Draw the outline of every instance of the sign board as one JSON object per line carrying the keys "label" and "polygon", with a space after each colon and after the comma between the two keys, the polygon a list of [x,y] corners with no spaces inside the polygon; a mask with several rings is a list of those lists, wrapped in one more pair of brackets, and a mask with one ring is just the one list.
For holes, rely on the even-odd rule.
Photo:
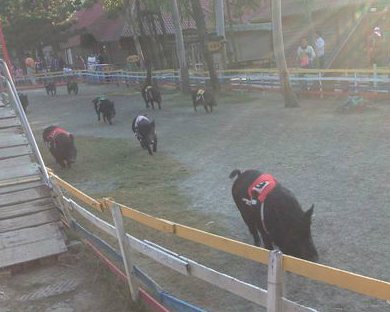
{"label": "sign board", "polygon": [[137,55],[129,55],[126,59],[128,63],[134,63],[139,61],[140,59],[141,58]]}
{"label": "sign board", "polygon": [[222,46],[221,42],[215,41],[212,41],[208,42],[208,48],[210,52],[215,53],[220,51],[222,47]]}

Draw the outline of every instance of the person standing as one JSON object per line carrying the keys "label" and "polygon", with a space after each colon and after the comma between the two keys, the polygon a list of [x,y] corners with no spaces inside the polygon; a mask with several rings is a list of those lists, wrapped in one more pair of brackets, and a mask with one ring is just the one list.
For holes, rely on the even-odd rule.
{"label": "person standing", "polygon": [[[301,43],[298,49],[297,54],[297,59],[301,68],[312,68],[313,66],[313,62],[316,55],[314,50],[312,46],[308,44],[308,40],[306,38],[302,38]],[[301,87],[301,91],[307,91],[308,87],[307,83],[304,77],[304,73],[300,73],[299,76],[304,78],[300,82]]]}
{"label": "person standing", "polygon": [[59,59],[56,55],[52,55],[51,64],[51,70],[49,71],[53,72],[57,72],[61,70],[60,69]]}
{"label": "person standing", "polygon": [[34,75],[35,73],[35,69],[36,63],[34,59],[27,53],[26,56],[25,63],[27,71],[27,75],[29,79],[32,84],[37,84],[36,79]]}
{"label": "person standing", "polygon": [[325,42],[320,31],[317,31],[315,35],[316,35],[316,40],[315,47],[316,47],[315,51],[317,55],[318,64],[318,68],[323,69],[325,64],[324,61],[325,46]]}
{"label": "person standing", "polygon": [[77,55],[75,61],[75,69],[80,70],[85,70],[86,68],[85,62],[81,55]]}
{"label": "person standing", "polygon": [[299,64],[301,68],[312,68],[314,59],[316,56],[316,54],[312,46],[308,44],[307,38],[303,38],[299,47],[297,53],[297,57]]}

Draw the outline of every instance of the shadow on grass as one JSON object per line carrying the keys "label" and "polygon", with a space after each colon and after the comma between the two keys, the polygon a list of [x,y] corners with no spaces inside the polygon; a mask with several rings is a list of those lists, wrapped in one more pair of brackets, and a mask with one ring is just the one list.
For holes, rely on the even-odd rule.
{"label": "shadow on grass", "polygon": [[191,208],[190,198],[179,190],[179,184],[190,175],[189,170],[179,162],[162,152],[158,152],[151,156],[139,146],[131,145],[124,139],[101,138],[82,136],[77,136],[75,142],[78,152],[77,160],[71,169],[63,169],[56,163],[46,147],[39,142],[46,165],[52,168],[57,175],[94,198],[110,197],[123,204],[154,216],[195,227],[211,230],[217,234],[221,234],[223,228],[205,226],[210,220],[204,213]]}

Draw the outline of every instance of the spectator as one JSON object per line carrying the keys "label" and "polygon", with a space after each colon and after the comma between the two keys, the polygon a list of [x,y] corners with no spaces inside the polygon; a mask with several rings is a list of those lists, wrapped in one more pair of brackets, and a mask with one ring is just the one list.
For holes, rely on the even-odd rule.
{"label": "spectator", "polygon": [[315,52],[312,46],[308,45],[308,42],[306,38],[302,38],[304,39],[301,39],[301,44],[298,49],[297,53],[299,64],[301,68],[312,68],[313,66],[313,61],[316,56]]}
{"label": "spectator", "polygon": [[324,60],[325,46],[325,42],[320,31],[317,31],[315,35],[316,35],[316,44],[315,42],[316,52],[318,63],[318,68],[323,69],[324,67]]}
{"label": "spectator", "polygon": [[59,70],[61,70],[62,71],[66,64],[65,63],[65,62],[62,57],[59,57]]}
{"label": "spectator", "polygon": [[98,64],[105,64],[105,59],[103,54],[99,53],[97,56],[97,60]]}
{"label": "spectator", "polygon": [[81,70],[85,70],[86,68],[84,59],[79,55],[77,55],[75,61],[75,69]]}
{"label": "spectator", "polygon": [[37,84],[36,79],[34,75],[35,73],[35,60],[31,57],[29,53],[27,53],[26,56],[25,63],[27,70],[27,75],[29,79],[32,84]]}
{"label": "spectator", "polygon": [[[313,66],[313,61],[316,55],[314,50],[312,46],[308,45],[308,42],[306,38],[301,38],[301,43],[298,49],[297,53],[297,57],[299,64],[300,68],[312,68]],[[301,89],[302,91],[306,91],[308,88],[307,82],[304,78],[300,81]],[[300,77],[304,77],[304,73],[300,73],[299,75]]]}
{"label": "spectator", "polygon": [[59,58],[57,56],[53,56],[51,62],[51,70],[52,72],[56,72],[60,71],[60,65]]}

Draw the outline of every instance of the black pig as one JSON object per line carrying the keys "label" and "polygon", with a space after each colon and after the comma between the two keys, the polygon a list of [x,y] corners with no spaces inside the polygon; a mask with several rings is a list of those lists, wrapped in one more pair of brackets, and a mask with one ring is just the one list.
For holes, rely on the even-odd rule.
{"label": "black pig", "polygon": [[47,95],[55,96],[56,94],[56,84],[53,82],[44,81],[44,87],[46,91]]}
{"label": "black pig", "polygon": [[147,110],[150,106],[151,106],[154,111],[154,103],[157,103],[159,109],[161,109],[161,103],[162,101],[161,94],[158,88],[157,81],[154,79],[152,79],[152,71],[151,64],[150,60],[145,60],[145,66],[147,70],[147,73],[146,78],[141,88],[141,94],[145,102]]}
{"label": "black pig", "polygon": [[56,160],[63,168],[67,167],[70,168],[72,163],[75,163],[77,155],[77,150],[74,143],[74,139],[73,135],[61,128],[56,126],[50,126],[45,128],[43,132],[43,139],[46,145],[47,144],[52,155]]}
{"label": "black pig", "polygon": [[72,91],[73,91],[75,95],[77,95],[79,90],[78,87],[78,83],[75,81],[71,80],[67,82],[67,91],[69,95]]}
{"label": "black pig", "polygon": [[212,91],[208,90],[201,89],[197,89],[197,90],[192,91],[191,95],[192,95],[193,106],[195,111],[197,111],[197,106],[204,106],[205,111],[208,113],[213,111],[213,106],[217,105],[215,98]]}
{"label": "black pig", "polygon": [[142,87],[141,93],[146,105],[146,108],[153,107],[151,108],[155,110],[154,103],[157,103],[159,109],[161,109],[161,104],[162,100],[160,91],[158,89],[157,83],[153,81],[152,85],[149,85],[143,88]]}
{"label": "black pig", "polygon": [[146,115],[141,115],[134,118],[132,122],[132,129],[136,137],[139,141],[143,149],[147,149],[150,155],[153,155],[151,145],[153,148],[153,152],[157,153],[157,137],[155,127],[155,121],[150,121]]}
{"label": "black pig", "polygon": [[116,111],[114,106],[114,102],[111,101],[103,97],[98,97],[91,101],[94,105],[95,110],[98,116],[98,120],[99,122],[101,118],[100,115],[101,113],[103,115],[103,119],[105,123],[108,121],[109,125],[112,125],[112,118],[116,115]]}
{"label": "black pig", "polygon": [[237,207],[240,212],[242,217],[254,238],[254,242],[256,246],[260,246],[260,240],[258,232],[260,232],[265,248],[272,250],[274,244],[285,254],[304,259],[314,261],[318,260],[318,255],[311,236],[311,219],[314,208],[314,204],[309,210],[304,212],[293,193],[279,183],[274,180],[273,187],[262,201],[260,201],[262,192],[269,186],[272,181],[267,181],[263,184],[253,185],[253,183],[258,181],[262,173],[255,170],[248,170],[242,173],[238,170],[234,170],[229,176],[231,179],[238,176],[232,187],[232,194]]}

